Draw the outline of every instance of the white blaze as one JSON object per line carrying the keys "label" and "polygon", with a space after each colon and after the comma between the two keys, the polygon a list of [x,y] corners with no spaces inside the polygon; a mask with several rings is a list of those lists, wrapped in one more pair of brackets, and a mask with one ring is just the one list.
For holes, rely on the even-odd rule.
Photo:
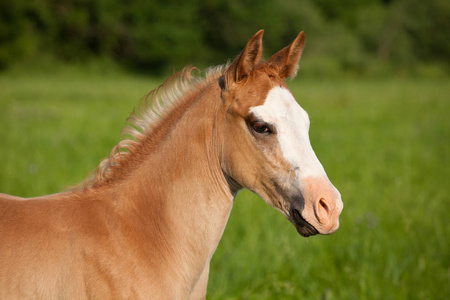
{"label": "white blaze", "polygon": [[310,176],[317,177],[325,175],[324,169],[314,152],[310,143],[308,131],[310,123],[308,115],[304,109],[300,107],[291,93],[288,89],[278,86],[270,90],[263,105],[253,107],[249,110],[265,122],[273,124],[276,128],[278,132],[277,136],[281,149],[286,160],[292,164],[300,178],[305,178]]}

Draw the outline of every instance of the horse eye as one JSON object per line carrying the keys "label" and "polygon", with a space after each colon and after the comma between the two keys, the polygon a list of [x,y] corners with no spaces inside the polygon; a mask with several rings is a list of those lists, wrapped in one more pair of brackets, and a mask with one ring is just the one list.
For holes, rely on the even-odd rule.
{"label": "horse eye", "polygon": [[253,124],[252,123],[252,127],[254,131],[261,134],[265,134],[272,133],[272,131],[270,127],[267,123],[261,122],[257,122]]}

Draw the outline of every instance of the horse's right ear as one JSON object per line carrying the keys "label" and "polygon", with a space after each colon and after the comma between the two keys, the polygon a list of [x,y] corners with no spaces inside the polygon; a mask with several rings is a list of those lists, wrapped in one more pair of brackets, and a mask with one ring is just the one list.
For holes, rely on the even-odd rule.
{"label": "horse's right ear", "polygon": [[246,46],[239,56],[234,60],[225,73],[225,85],[232,83],[241,81],[246,78],[260,60],[262,55],[262,39],[264,30],[259,30],[248,42]]}
{"label": "horse's right ear", "polygon": [[268,64],[274,69],[278,72],[279,76],[283,79],[288,78],[293,78],[296,76],[299,66],[298,64],[304,47],[305,41],[305,35],[303,30],[292,43],[288,46],[282,49],[276,53],[268,60]]}

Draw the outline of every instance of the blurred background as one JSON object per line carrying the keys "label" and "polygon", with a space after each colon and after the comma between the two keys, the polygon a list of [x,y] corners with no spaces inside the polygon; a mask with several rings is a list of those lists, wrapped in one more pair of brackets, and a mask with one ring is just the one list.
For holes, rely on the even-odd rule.
{"label": "blurred background", "polygon": [[34,65],[36,61],[81,62],[96,60],[107,60],[136,71],[156,74],[189,64],[203,65],[218,64],[237,54],[249,38],[258,30],[264,28],[268,37],[265,43],[267,53],[273,53],[282,45],[287,45],[301,29],[306,31],[309,75],[335,75],[342,76],[343,72],[359,75],[372,75],[413,74],[423,76],[441,76],[449,73],[450,45],[450,3],[445,0],[341,0],[286,0],[236,1],[220,0],[194,1],[60,0],[2,0],[0,4],[0,68],[4,69],[25,62]]}
{"label": "blurred background", "polygon": [[287,83],[301,106],[308,111],[311,121],[310,137],[313,148],[332,182],[341,192],[345,206],[341,218],[341,228],[333,235],[302,238],[285,218],[247,190],[241,191],[236,200],[225,233],[211,262],[208,299],[383,299],[450,299],[450,169],[449,165],[450,143],[450,1],[446,0],[297,0],[236,0],[179,1],[81,0],[0,0],[0,192],[25,197],[33,197],[62,191],[81,182],[123,137],[119,134],[129,114],[143,96],[163,82],[166,76],[189,64],[201,68],[225,63],[238,55],[250,37],[260,29],[265,29],[264,42],[266,58],[292,41],[302,29],[306,34],[306,44],[297,78]]}

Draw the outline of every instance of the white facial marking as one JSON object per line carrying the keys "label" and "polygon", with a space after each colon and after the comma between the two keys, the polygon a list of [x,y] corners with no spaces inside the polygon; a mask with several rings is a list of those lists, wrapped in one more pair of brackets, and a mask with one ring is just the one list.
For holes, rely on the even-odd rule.
{"label": "white facial marking", "polygon": [[265,122],[274,124],[278,132],[278,140],[285,159],[292,164],[300,178],[321,176],[326,175],[323,167],[316,156],[310,144],[308,131],[310,122],[308,115],[304,109],[302,109],[288,89],[279,86],[271,89],[268,94],[263,105],[253,107],[249,110]]}

